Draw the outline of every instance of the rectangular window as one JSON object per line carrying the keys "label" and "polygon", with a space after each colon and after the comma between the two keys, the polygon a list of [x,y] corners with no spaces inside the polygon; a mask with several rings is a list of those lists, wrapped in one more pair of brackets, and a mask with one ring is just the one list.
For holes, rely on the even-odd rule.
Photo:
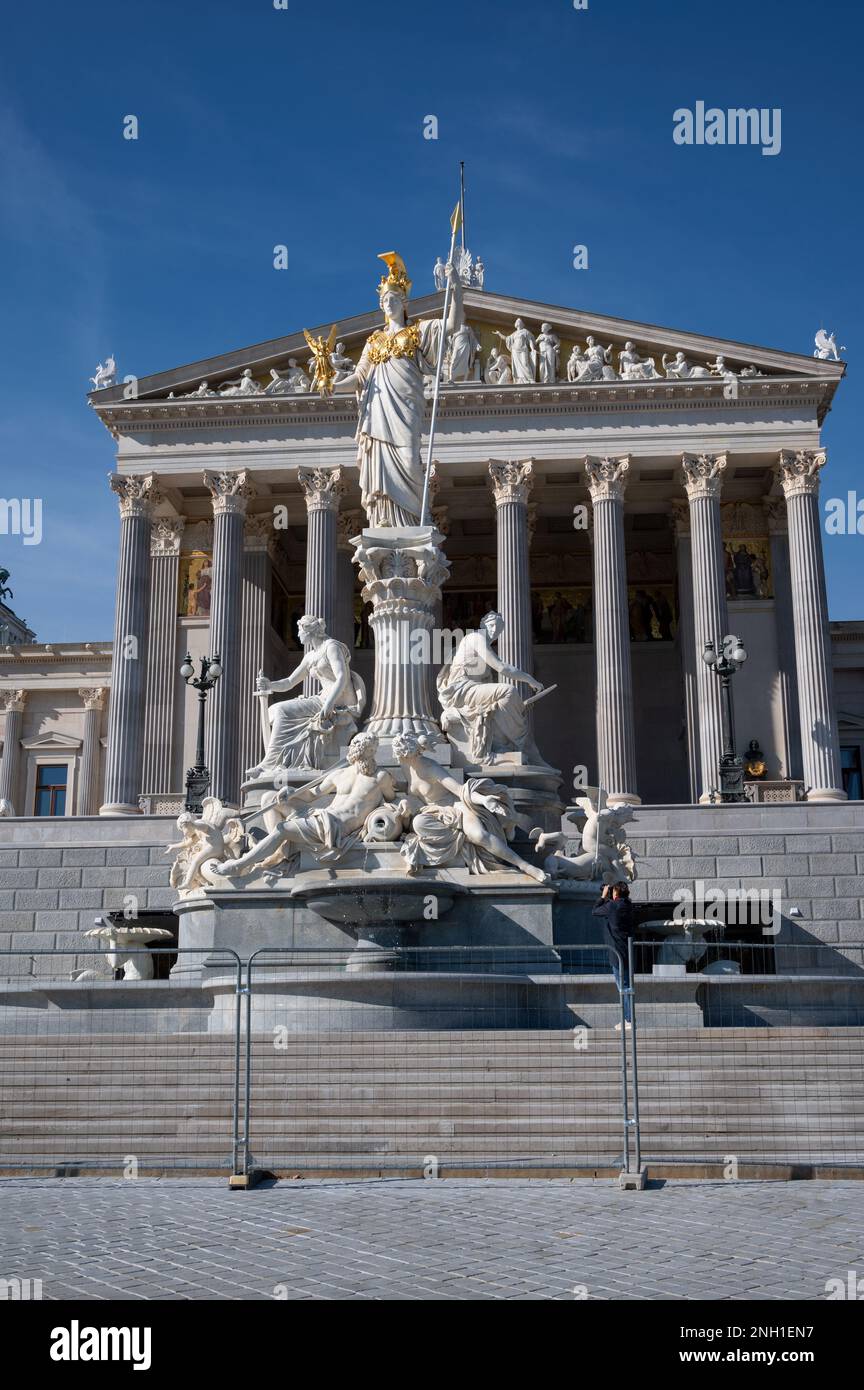
{"label": "rectangular window", "polygon": [[66,765],[40,765],[37,769],[34,815],[39,816],[63,816],[66,812],[66,792],[68,769]]}

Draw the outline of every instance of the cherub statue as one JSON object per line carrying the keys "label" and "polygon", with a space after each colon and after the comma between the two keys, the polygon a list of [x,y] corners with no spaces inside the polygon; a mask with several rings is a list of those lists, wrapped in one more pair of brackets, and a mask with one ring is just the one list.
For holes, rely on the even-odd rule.
{"label": "cherub statue", "polygon": [[[821,327],[815,337],[816,349],[813,354],[815,358],[822,360],[840,360],[834,333],[828,334]],[[839,352],[846,352],[846,346],[841,346]]]}
{"label": "cherub statue", "polygon": [[[636,868],[632,853],[623,836],[622,826],[634,816],[634,808],[627,806],[608,808],[605,793],[596,788],[586,788],[587,796],[575,799],[584,819],[573,828],[581,834],[581,849],[576,855],[568,855],[557,849],[545,859],[544,866],[553,878],[571,878],[587,881],[599,879],[609,883],[635,880]],[[547,833],[532,830],[530,837],[539,852],[551,845],[559,846],[567,839],[563,831]]]}
{"label": "cherub statue", "polygon": [[93,377],[89,378],[95,390],[103,389],[114,385],[116,381],[116,363],[113,355],[109,355],[105,360],[104,364],[100,362]]}
{"label": "cherub statue", "polygon": [[242,821],[224,807],[219,797],[206,797],[202,803],[202,815],[198,818],[191,812],[185,811],[177,818],[177,825],[182,833],[182,840],[166,848],[165,853],[175,855],[169,878],[170,885],[182,895],[210,885],[212,881],[201,872],[208,860],[220,860],[239,857],[244,836]]}
{"label": "cherub statue", "polygon": [[393,738],[393,751],[406,775],[408,795],[399,802],[399,811],[410,824],[410,831],[400,851],[410,875],[421,868],[451,865],[461,862],[473,873],[491,872],[507,864],[542,883],[548,882],[549,874],[520,857],[507,842],[514,832],[516,817],[509,791],[488,779],[470,778],[462,785],[428,753],[431,742],[424,737],[406,733]]}
{"label": "cherub statue", "polygon": [[[281,788],[268,802],[269,832],[239,858],[227,857],[221,863],[208,866],[208,872],[221,878],[246,875],[252,868],[272,869],[304,848],[311,850],[319,864],[334,864],[359,839],[370,813],[386,803],[396,801],[396,790],[390,773],[377,767],[378,738],[373,732],[356,734],[348,746],[346,761],[295,790]],[[327,805],[316,807],[312,803],[328,797]],[[303,806],[311,808],[304,814],[297,814]]]}

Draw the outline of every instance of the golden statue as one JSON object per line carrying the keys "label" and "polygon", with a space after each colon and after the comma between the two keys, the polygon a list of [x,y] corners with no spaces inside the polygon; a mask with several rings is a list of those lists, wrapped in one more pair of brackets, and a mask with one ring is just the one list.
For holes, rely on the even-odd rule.
{"label": "golden statue", "polygon": [[327,341],[321,336],[315,338],[304,328],[304,336],[312,354],[315,365],[312,387],[322,396],[331,394],[336,375],[336,371],[331,360],[331,355],[336,342],[337,324],[333,323]]}

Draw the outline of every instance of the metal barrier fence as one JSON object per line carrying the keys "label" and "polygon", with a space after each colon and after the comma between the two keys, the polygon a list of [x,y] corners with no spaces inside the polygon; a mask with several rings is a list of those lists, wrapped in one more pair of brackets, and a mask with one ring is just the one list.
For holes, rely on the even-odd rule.
{"label": "metal barrier fence", "polygon": [[786,943],[768,936],[760,943],[687,941],[633,943],[642,1157],[648,1165],[708,1164],[730,1177],[778,1164],[796,1167],[864,1167],[864,946],[857,944]]}
{"label": "metal barrier fence", "polygon": [[[122,957],[154,966],[146,982],[113,980],[102,950],[0,950],[0,1172],[274,1171],[306,1175],[615,1172],[621,1167],[703,1165],[730,1175],[753,1164],[864,1166],[864,945],[636,941],[632,946],[631,995],[615,990],[605,947],[401,948],[381,938],[363,950],[262,949],[245,963],[231,950],[124,949]],[[623,1026],[628,998],[634,1026]]]}
{"label": "metal barrier fence", "polygon": [[[241,961],[234,951],[124,946],[115,954],[145,979],[132,982],[114,980],[104,949],[0,951],[0,1172],[32,1171],[66,1175],[94,1171],[126,1176],[174,1170],[238,1171],[245,1148],[241,1131]],[[211,991],[203,995],[199,985],[205,960],[214,979]],[[219,1033],[212,1033],[213,1013],[221,1016]]]}
{"label": "metal barrier fence", "polygon": [[[261,949],[247,964],[247,1125],[250,1166],[280,1171],[445,1174],[531,1170],[618,1169],[628,1161],[630,1122],[636,1103],[625,1065],[622,1003],[610,980],[607,952],[597,947],[476,947],[402,948],[385,946],[365,952]],[[601,1027],[587,1027],[573,1001],[586,977],[595,1003],[591,1006]]]}

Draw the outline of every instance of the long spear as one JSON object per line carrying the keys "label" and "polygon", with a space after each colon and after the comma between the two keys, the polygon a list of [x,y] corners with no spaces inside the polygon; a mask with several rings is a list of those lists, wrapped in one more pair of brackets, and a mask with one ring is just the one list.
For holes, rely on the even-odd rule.
{"label": "long spear", "polygon": [[[420,525],[425,526],[427,522],[428,494],[436,424],[451,291],[451,278],[447,277],[435,377],[433,398],[421,510]],[[453,263],[456,236],[462,221],[462,197],[451,215],[451,240],[448,261],[452,273],[456,273]]]}

